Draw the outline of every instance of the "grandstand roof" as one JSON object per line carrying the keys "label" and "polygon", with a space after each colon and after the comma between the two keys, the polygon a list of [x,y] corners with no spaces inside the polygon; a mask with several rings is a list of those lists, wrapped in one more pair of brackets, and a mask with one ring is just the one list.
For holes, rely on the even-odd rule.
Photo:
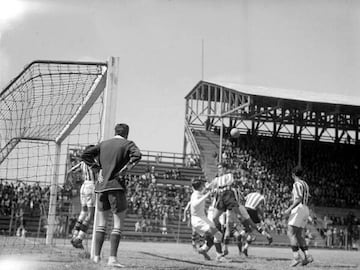
{"label": "grandstand roof", "polygon": [[[317,92],[301,90],[276,88],[259,86],[247,85],[229,82],[219,81],[200,81],[189,93],[186,98],[191,96],[194,91],[202,84],[208,84],[220,87],[224,87],[242,94],[251,96],[253,103],[264,106],[273,106],[281,104],[282,107],[303,108],[309,108],[313,111],[318,111],[336,113],[341,113],[353,115],[356,114],[360,114],[360,97],[341,95],[321,92]],[[205,101],[209,98],[205,95],[202,97]]]}
{"label": "grandstand roof", "polygon": [[220,81],[199,81],[186,96],[186,127],[192,127],[203,126],[207,128],[224,125],[230,127],[236,127],[242,130],[265,134],[273,136],[302,136],[310,139],[328,141],[360,144],[360,97],[355,97],[317,92],[246,85]]}

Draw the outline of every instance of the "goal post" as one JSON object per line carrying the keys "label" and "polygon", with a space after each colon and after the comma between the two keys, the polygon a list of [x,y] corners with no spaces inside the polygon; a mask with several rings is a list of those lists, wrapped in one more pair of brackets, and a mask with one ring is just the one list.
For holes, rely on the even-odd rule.
{"label": "goal post", "polygon": [[64,183],[67,176],[66,169],[66,161],[69,145],[84,146],[98,142],[104,138],[104,130],[109,128],[104,123],[105,119],[110,122],[106,115],[104,92],[109,79],[108,64],[117,62],[112,58],[104,62],[44,61],[35,61],[26,66],[23,71],[0,92],[0,181],[5,185],[11,183],[20,190],[27,184],[33,194],[39,191],[29,183],[39,183],[43,191],[50,187],[50,192],[45,194],[44,203],[48,212],[45,244],[53,245],[54,234],[57,229],[55,220],[60,217],[58,211],[61,206],[57,199],[67,202],[68,197],[64,196],[60,186]]}
{"label": "goal post", "polygon": [[[117,94],[119,90],[119,57],[110,57],[108,61],[107,80],[107,85],[105,89],[104,98],[105,109],[104,111],[102,124],[103,124],[101,140],[105,140],[111,138],[114,134],[114,128],[116,120],[116,116],[117,102]],[[91,246],[90,253],[90,257],[94,259],[95,251],[95,236],[98,219],[98,210],[97,206],[98,196],[96,193],[96,200],[93,227]]]}

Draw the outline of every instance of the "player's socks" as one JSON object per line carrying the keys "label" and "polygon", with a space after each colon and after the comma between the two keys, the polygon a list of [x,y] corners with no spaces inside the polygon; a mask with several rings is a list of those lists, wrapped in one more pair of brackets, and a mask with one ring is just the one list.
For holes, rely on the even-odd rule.
{"label": "player's socks", "polygon": [[99,226],[96,228],[95,237],[95,242],[94,246],[95,256],[100,256],[101,251],[105,238],[105,227],[103,226]]}
{"label": "player's socks", "polygon": [[77,238],[78,238],[82,240],[85,238],[86,234],[84,231],[79,231]]}
{"label": "player's socks", "polygon": [[73,234],[72,235],[74,239],[78,234],[81,228],[82,223],[83,222],[78,220],[75,224],[73,231]]}
{"label": "player's socks", "polygon": [[225,256],[229,254],[228,248],[229,242],[230,244],[230,239],[229,237],[225,237],[224,240],[224,246],[223,255]]}
{"label": "player's socks", "polygon": [[293,253],[293,259],[290,265],[292,267],[294,267],[300,264],[302,262],[299,252],[295,249],[298,247],[292,247]]}
{"label": "player's socks", "polygon": [[242,252],[242,236],[240,235],[236,237],[236,244],[238,248],[239,252],[240,255]]}
{"label": "player's socks", "polygon": [[302,261],[302,265],[306,265],[314,261],[313,257],[309,254],[309,251],[307,246],[303,247],[300,247],[300,248],[303,252],[305,256],[305,258],[303,262]]}
{"label": "player's socks", "polygon": [[215,248],[217,253],[220,254],[224,253],[222,251],[222,247],[221,243],[214,243]]}
{"label": "player's socks", "polygon": [[118,248],[120,241],[122,233],[121,229],[115,228],[114,228],[111,233],[110,236],[110,256],[115,256],[116,258],[117,254]]}
{"label": "player's socks", "polygon": [[229,254],[228,247],[226,244],[224,247],[223,254],[223,256],[225,256]]}
{"label": "player's socks", "polygon": [[248,255],[248,249],[249,245],[247,241],[246,241],[243,247],[243,250],[242,250],[245,256],[247,257]]}

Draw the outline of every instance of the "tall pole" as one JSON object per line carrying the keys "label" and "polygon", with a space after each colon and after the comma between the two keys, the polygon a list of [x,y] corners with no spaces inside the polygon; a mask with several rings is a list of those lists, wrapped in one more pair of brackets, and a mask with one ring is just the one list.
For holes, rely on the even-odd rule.
{"label": "tall pole", "polygon": [[301,130],[301,126],[300,128],[300,132],[298,138],[298,166],[301,167],[302,151],[302,145]]}
{"label": "tall pole", "polygon": [[201,66],[201,72],[202,76],[201,74],[201,79],[204,80],[204,39],[202,39],[202,51]]}
{"label": "tall pole", "polygon": [[223,134],[223,117],[221,117],[221,122],[220,135],[219,150],[218,162],[221,163],[222,161],[222,150]]}
{"label": "tall pole", "polygon": [[223,133],[223,125],[224,127],[223,120],[224,122],[223,118],[222,113],[223,115],[223,89],[221,86],[220,91],[220,114],[221,120],[220,135],[219,150],[219,154],[218,158],[219,164],[222,160],[222,151]]}

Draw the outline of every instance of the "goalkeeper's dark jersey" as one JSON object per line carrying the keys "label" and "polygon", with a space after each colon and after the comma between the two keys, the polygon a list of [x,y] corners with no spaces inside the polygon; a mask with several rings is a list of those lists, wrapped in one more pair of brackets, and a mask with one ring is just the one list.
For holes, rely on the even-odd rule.
{"label": "goalkeeper's dark jersey", "polygon": [[[116,137],[104,141],[95,146],[84,151],[81,157],[86,164],[95,169],[101,169],[101,176],[98,178],[102,180],[96,182],[95,192],[101,192],[113,190],[121,190],[126,189],[125,180],[122,176],[118,176],[118,172],[125,166],[128,164],[135,164],[141,160],[141,153],[139,149],[135,144],[135,143],[120,136],[114,136]],[[100,164],[96,164],[95,157],[99,155],[99,160]]]}

